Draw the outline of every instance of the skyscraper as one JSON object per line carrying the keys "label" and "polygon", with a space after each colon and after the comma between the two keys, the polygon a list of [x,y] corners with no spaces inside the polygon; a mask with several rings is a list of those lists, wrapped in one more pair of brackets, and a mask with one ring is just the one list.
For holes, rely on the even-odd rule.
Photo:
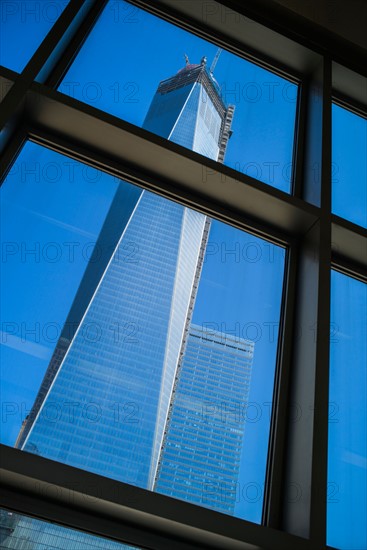
{"label": "skyscraper", "polygon": [[[211,220],[204,215],[121,181],[115,199],[120,207],[112,205],[108,219],[114,228],[112,241],[117,246],[109,259],[105,254],[95,268],[88,266],[70,312],[64,331],[56,348],[31,412],[17,439],[17,446],[24,450],[138,486],[153,489],[155,482],[179,361],[184,353]],[[174,76],[160,83],[142,127],[215,160],[222,161],[230,134],[234,108],[223,103],[217,83],[203,58],[200,64],[189,63]],[[136,255],[126,258],[124,251],[129,243],[134,243]],[[100,239],[105,242],[111,232],[102,228]]]}
{"label": "skyscraper", "polygon": [[246,416],[246,405],[248,401],[254,348],[253,342],[191,324],[186,348],[178,369],[160,459],[158,463],[154,489],[161,493],[202,505],[215,510],[233,514],[238,496],[238,482]]}
{"label": "skyscraper", "polygon": [[143,127],[159,135],[204,155],[209,158],[223,162],[226,148],[231,134],[231,128],[234,112],[234,106],[224,104],[220,94],[220,90],[211,70],[206,69],[206,58],[203,57],[200,64],[190,64],[186,57],[186,66],[180,70],[175,76],[161,82],[153,99],[145,119]]}

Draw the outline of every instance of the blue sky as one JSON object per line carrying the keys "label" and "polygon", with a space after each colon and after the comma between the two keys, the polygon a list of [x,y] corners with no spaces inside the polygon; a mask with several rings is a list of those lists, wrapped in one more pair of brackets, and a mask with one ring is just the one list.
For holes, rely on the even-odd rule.
{"label": "blue sky", "polygon": [[332,211],[336,214],[366,228],[367,225],[367,119],[357,115],[350,111],[333,104],[332,113],[332,160],[333,164],[332,173]]}
{"label": "blue sky", "polygon": [[[2,441],[12,445],[20,427],[22,403],[29,410],[55,344],[51,324],[62,325],[85,267],[89,244],[95,241],[116,188],[116,181],[111,177],[84,167],[78,163],[32,144],[26,144],[2,189],[2,238],[8,245],[3,285],[3,320],[10,323],[6,340],[1,347],[4,370],[3,401],[15,404],[8,417]],[[231,332],[255,340],[255,354],[250,401],[255,404],[248,412],[241,476],[241,498],[235,513],[252,521],[260,520],[272,393],[285,254],[283,249],[214,221],[194,315],[194,322],[211,324],[220,330]],[[60,91],[141,127],[159,81],[174,75],[184,64],[184,54],[188,55],[192,63],[198,63],[205,54],[210,65],[218,47],[122,2],[110,1],[59,88]],[[215,71],[225,101],[236,105],[232,136],[225,163],[285,192],[289,192],[296,107],[297,86],[223,50]],[[366,121],[349,112],[333,106],[333,212],[366,226]],[[2,12],[2,23],[6,23],[1,52],[3,65],[20,71],[52,25],[56,10],[33,16],[22,11],[12,14]],[[363,307],[356,313],[356,304],[364,303],[363,293],[360,298],[341,299],[336,321],[343,318],[343,308],[349,303],[349,316],[358,327],[362,323]],[[50,333],[28,336],[26,342],[21,342],[22,322],[27,329],[39,322],[40,327],[50,326]],[[74,262],[70,262],[70,249],[62,243],[79,242]],[[37,242],[35,255],[25,255],[25,248],[34,247]],[[61,248],[61,258],[51,262],[49,256],[53,257]],[[363,365],[357,361],[354,365],[363,376]],[[356,330],[352,341],[358,343],[361,336]],[[349,352],[345,351],[343,364],[349,364]],[[335,386],[336,395],[340,395],[341,386]],[[24,48],[15,47],[21,38]],[[337,354],[332,354],[332,361],[337,361]]]}
{"label": "blue sky", "polygon": [[366,517],[367,513],[367,421],[366,406],[367,384],[367,285],[333,270],[331,280],[331,315],[332,329],[330,347],[330,396],[328,484],[328,545],[348,550],[357,550],[367,547]]}
{"label": "blue sky", "polygon": [[59,17],[69,2],[69,0],[38,1],[28,0],[8,2],[1,0],[0,5],[0,64],[17,72],[22,72],[28,62],[45,37]]}
{"label": "blue sky", "polygon": [[116,181],[109,176],[29,142],[24,147],[1,189],[2,278],[1,283],[2,334],[1,361],[3,366],[1,395],[3,403],[8,403],[3,411],[8,418],[1,436],[3,442],[14,444],[25,409],[29,411],[68,312],[116,189]]}

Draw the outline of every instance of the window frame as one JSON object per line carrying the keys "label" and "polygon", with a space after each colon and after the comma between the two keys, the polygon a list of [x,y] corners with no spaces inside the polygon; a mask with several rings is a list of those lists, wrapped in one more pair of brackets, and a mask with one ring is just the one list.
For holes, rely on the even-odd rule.
{"label": "window frame", "polygon": [[[18,512],[150,549],[176,549],[215,548],[326,549],[328,386],[330,303],[330,274],[332,268],[362,279],[367,265],[367,230],[331,214],[331,103],[337,97],[366,113],[367,98],[361,98],[360,85],[367,77],[361,49],[318,30],[282,8],[265,1],[209,0],[129,0],[131,4],[148,10],[243,57],[300,83],[294,158],[294,195],[289,195],[110,115],[57,92],[56,88],[108,0],[71,0],[21,74],[0,67],[0,88],[6,92],[0,105],[0,125],[4,130],[1,181],[5,178],[24,142],[28,139],[208,214],[222,221],[289,248],[284,280],[282,318],[279,341],[262,526],[189,504],[1,445],[1,473],[3,489],[3,506]],[[295,401],[303,413],[297,423],[291,419]],[[253,30],[244,42],[237,34],[244,26]],[[297,336],[295,327],[301,327],[303,333]],[[284,53],[284,44],[289,45],[291,51]],[[118,141],[120,152],[112,146]],[[350,71],[356,76],[351,83]]]}

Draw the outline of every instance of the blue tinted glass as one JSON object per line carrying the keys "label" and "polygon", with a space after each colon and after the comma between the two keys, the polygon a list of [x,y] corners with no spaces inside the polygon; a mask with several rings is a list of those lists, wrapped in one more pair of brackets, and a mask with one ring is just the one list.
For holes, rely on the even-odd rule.
{"label": "blue tinted glass", "polygon": [[22,71],[70,0],[43,1],[21,0],[15,1],[4,1],[0,2],[1,17],[0,24],[0,64],[8,68],[18,72]]}
{"label": "blue tinted glass", "polygon": [[[2,240],[1,271],[1,358],[2,372],[1,397],[5,408],[9,413],[8,418],[3,417],[2,442],[13,445],[25,416],[32,406],[34,399],[50,360],[89,260],[93,259],[92,267],[99,271],[104,257],[112,251],[98,248],[96,257],[93,253],[102,226],[116,192],[117,184],[111,177],[28,141],[1,188],[1,236]],[[88,273],[91,279],[98,277],[98,273]],[[75,311],[75,322],[79,318]]]}
{"label": "blue tinted glass", "polygon": [[[212,75],[210,68],[217,51],[216,46],[139,9],[123,1],[110,1],[59,87],[60,91],[130,122],[159,134],[211,158],[222,160],[220,144],[227,143],[224,160],[226,165],[289,193],[291,189],[292,159],[298,86],[224,50],[221,54]],[[213,158],[203,145],[196,147],[182,139],[180,132],[170,135],[173,129],[170,123],[177,118],[187,96],[184,85],[194,87],[194,82],[201,82],[204,90],[199,99],[203,105],[202,115],[205,126],[205,135],[198,139],[202,144],[208,140],[204,137],[210,135],[217,145],[217,151]],[[204,111],[206,94],[215,100],[213,106]],[[154,113],[159,113],[159,129],[154,123]],[[196,97],[190,96],[191,105]]]}
{"label": "blue tinted glass", "polygon": [[366,155],[367,147],[367,120],[343,108],[333,104],[332,109],[332,154],[333,168],[332,191],[332,212],[363,227],[367,227],[367,159]]}
{"label": "blue tinted glass", "polygon": [[[281,248],[180,205],[29,143],[24,148],[3,185],[3,251],[4,293],[2,321],[2,442],[32,453],[232,515],[260,523],[262,509],[284,271],[285,251]],[[185,140],[190,136],[214,155],[212,136],[205,141],[201,130],[211,104],[208,99],[204,109],[200,103],[183,113],[185,121],[196,115],[196,124],[179,130]],[[191,93],[194,105],[203,92],[194,88]]]}
{"label": "blue tinted glass", "polygon": [[123,544],[92,535],[39,520],[2,509],[0,509],[0,539],[1,549],[22,550],[89,550],[137,550],[137,547]]}
{"label": "blue tinted glass", "polygon": [[157,491],[195,502],[257,523],[261,522],[269,431],[278,337],[285,251],[258,238],[212,219],[190,331],[186,343],[186,350],[175,387],[176,395],[168,421],[167,435],[163,443],[162,462],[158,470],[156,485]]}
{"label": "blue tinted glass", "polygon": [[367,506],[367,411],[366,406],[367,384],[367,288],[366,284],[337,272],[332,272],[330,367],[328,491],[327,526],[327,545],[345,550],[361,550],[367,548],[367,532],[366,528]]}

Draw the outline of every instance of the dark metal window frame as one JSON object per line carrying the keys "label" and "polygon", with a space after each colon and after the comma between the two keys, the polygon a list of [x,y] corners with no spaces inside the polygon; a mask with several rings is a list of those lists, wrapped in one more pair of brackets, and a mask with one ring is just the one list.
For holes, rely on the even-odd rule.
{"label": "dark metal window frame", "polygon": [[[366,112],[366,72],[363,51],[265,0],[155,0],[131,0],[132,4],[142,7],[269,69],[301,83],[294,161],[294,195],[290,196],[256,180],[55,91],[57,86],[104,6],[107,0],[72,0],[21,74],[0,67],[0,125],[2,129],[2,182],[25,140],[29,139],[211,215],[216,218],[288,248],[278,359],[262,526],[227,516],[1,445],[2,507],[146,548],[188,550],[198,548],[312,550],[326,548],[328,391],[330,301],[330,272],[332,268],[363,280],[367,264],[367,231],[331,213],[331,103],[334,98],[361,113]],[[294,421],[294,404],[302,411],[298,421]]]}

